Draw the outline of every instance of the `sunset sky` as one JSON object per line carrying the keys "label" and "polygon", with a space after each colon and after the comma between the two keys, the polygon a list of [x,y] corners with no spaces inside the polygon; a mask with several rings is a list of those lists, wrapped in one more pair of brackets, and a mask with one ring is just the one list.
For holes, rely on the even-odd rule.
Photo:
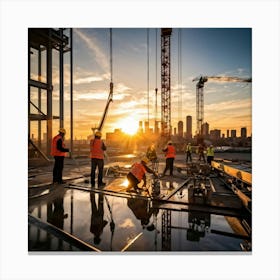
{"label": "sunset sky", "polygon": [[[193,135],[196,129],[196,82],[192,82],[193,78],[201,75],[210,76],[237,76],[243,78],[252,77],[252,69],[251,28],[191,28],[181,29],[181,64],[178,63],[179,29],[173,28],[171,38],[171,110],[172,126],[177,127],[178,120],[183,119],[185,129],[186,115],[191,115],[193,119]],[[160,120],[160,106],[161,102],[160,91],[160,50],[161,46],[160,29],[152,28],[123,28],[112,28],[113,54],[113,75],[114,91],[113,102],[110,106],[103,132],[113,131],[117,127],[125,131],[129,124],[137,127],[140,120],[144,121],[148,119],[148,111],[147,107],[148,99],[148,77],[149,79],[149,114],[150,126],[153,127],[155,115],[155,88],[158,87],[158,112],[157,119]],[[98,125],[103,113],[109,93],[110,73],[109,28],[87,28],[85,29],[73,29],[74,93],[74,137],[83,138],[91,134],[91,127]],[[239,137],[241,127],[247,127],[247,134],[251,135],[251,108],[252,102],[251,83],[219,82],[208,82],[204,86],[204,121],[210,123],[210,129],[221,129],[223,134],[228,129],[236,129]],[[69,96],[69,55],[65,54],[65,128],[69,130],[70,109]],[[54,53],[53,73],[54,93],[54,99],[58,100],[59,92],[58,65],[58,53]],[[58,115],[58,102],[54,102],[53,114]],[[149,33],[149,77],[148,74],[148,62],[147,41]],[[58,128],[59,122],[54,120],[54,130]],[[33,72],[36,73],[36,66],[33,65]],[[156,58],[156,39],[157,41],[157,61]],[[182,100],[182,107],[178,106]],[[177,71],[181,67],[181,72]]]}

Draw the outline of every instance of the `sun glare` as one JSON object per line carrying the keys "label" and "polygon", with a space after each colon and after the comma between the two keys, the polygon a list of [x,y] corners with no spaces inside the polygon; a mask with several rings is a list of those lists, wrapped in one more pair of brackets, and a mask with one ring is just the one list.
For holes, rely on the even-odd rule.
{"label": "sun glare", "polygon": [[131,118],[126,118],[122,120],[119,122],[119,126],[122,130],[123,132],[127,134],[132,135],[136,134],[136,133],[138,129],[138,124],[137,120],[134,119],[130,117]]}

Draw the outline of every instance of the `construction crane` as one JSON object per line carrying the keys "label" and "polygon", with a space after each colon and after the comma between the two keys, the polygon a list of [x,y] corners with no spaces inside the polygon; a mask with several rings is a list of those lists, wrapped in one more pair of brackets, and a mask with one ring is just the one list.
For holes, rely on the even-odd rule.
{"label": "construction crane", "polygon": [[163,140],[170,139],[171,135],[171,102],[170,69],[170,39],[172,31],[172,28],[162,28],[161,31],[161,135]]}
{"label": "construction crane", "polygon": [[253,79],[249,78],[232,77],[220,76],[200,76],[195,78],[191,81],[198,81],[196,85],[196,110],[197,130],[197,135],[198,139],[202,137],[201,128],[203,123],[204,115],[204,83],[208,81],[230,82],[238,82],[251,83]]}

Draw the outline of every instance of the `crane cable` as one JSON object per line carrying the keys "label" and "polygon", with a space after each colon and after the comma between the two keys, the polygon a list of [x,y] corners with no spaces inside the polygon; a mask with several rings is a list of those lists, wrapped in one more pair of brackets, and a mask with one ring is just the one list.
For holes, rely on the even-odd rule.
{"label": "crane cable", "polygon": [[155,29],[155,57],[155,128],[153,129],[156,129],[157,123],[157,95],[158,91],[157,84],[157,56],[158,55],[157,52],[157,29]]}
{"label": "crane cable", "polygon": [[181,58],[182,60],[181,53],[181,29],[179,29],[178,32],[178,121],[182,120],[182,63]]}
{"label": "crane cable", "polygon": [[147,28],[147,106],[148,122],[148,129],[149,127],[149,28]]}

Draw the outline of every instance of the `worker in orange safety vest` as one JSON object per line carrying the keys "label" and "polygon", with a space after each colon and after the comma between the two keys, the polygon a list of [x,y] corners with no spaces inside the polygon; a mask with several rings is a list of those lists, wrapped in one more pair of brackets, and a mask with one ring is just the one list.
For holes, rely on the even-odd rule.
{"label": "worker in orange safety vest", "polygon": [[56,183],[61,184],[65,182],[62,179],[62,175],[64,164],[64,158],[67,152],[70,152],[69,149],[65,148],[64,139],[65,133],[66,135],[66,131],[64,128],[60,128],[58,132],[60,133],[54,137],[52,141],[51,150],[51,155],[54,156],[55,161],[53,169],[53,183]]}
{"label": "worker in orange safety vest", "polygon": [[165,176],[167,171],[170,170],[170,176],[173,176],[173,172],[174,160],[176,156],[176,151],[174,146],[173,145],[171,139],[169,142],[168,140],[167,146],[161,151],[165,152],[166,164],[165,168],[161,177]]}
{"label": "worker in orange safety vest", "polygon": [[131,170],[128,174],[127,177],[129,184],[126,190],[127,191],[134,189],[136,192],[140,190],[138,187],[138,185],[143,179],[144,183],[143,188],[147,187],[146,186],[146,174],[147,172],[152,174],[156,176],[157,178],[157,176],[156,172],[155,172],[147,166],[147,164],[149,161],[150,160],[146,157],[141,158],[141,162],[137,162],[132,165]]}
{"label": "worker in orange safety vest", "polygon": [[102,134],[98,129],[95,133],[95,135],[94,139],[91,139],[90,144],[90,148],[91,168],[91,184],[93,188],[95,185],[95,176],[96,168],[98,168],[98,187],[100,187],[106,185],[106,184],[103,180],[104,159],[104,151],[107,149],[103,141],[101,140]]}

